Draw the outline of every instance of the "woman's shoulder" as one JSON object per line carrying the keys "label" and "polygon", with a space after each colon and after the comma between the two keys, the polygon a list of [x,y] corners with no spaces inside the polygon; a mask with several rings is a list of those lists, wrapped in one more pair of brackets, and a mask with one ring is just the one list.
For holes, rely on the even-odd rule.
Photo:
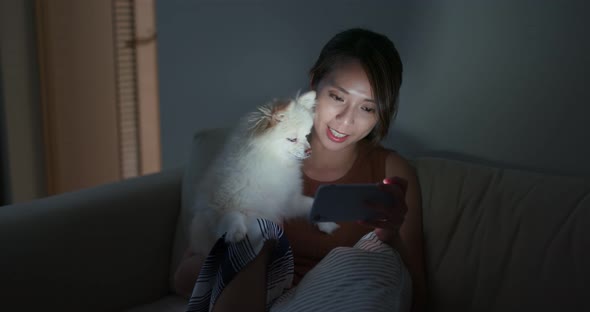
{"label": "woman's shoulder", "polygon": [[375,166],[373,169],[385,174],[385,177],[398,176],[406,178],[414,178],[416,174],[413,166],[409,161],[395,150],[380,144],[375,145],[368,142],[363,142],[361,148],[364,152],[364,159],[372,162]]}
{"label": "woman's shoulder", "polygon": [[381,153],[383,153],[385,160],[385,172],[387,177],[398,176],[407,178],[411,178],[415,177],[416,173],[415,169],[409,160],[408,160],[394,150],[385,147],[381,147],[382,149]]}

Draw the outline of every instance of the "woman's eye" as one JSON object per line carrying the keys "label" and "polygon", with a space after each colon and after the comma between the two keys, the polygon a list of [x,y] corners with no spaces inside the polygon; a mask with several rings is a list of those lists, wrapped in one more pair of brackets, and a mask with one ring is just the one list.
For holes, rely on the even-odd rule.
{"label": "woman's eye", "polygon": [[335,94],[330,94],[329,96],[333,99],[337,101],[342,102],[343,100],[344,99],[340,97]]}
{"label": "woman's eye", "polygon": [[366,107],[362,107],[362,111],[363,110],[370,113],[374,112],[375,110],[374,108]]}
{"label": "woman's eye", "polygon": [[297,138],[287,138],[288,141],[293,142],[297,142]]}

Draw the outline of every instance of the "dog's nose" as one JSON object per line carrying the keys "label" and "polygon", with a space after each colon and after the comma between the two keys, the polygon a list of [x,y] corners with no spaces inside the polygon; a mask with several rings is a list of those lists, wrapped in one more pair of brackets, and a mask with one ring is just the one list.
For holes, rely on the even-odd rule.
{"label": "dog's nose", "polygon": [[312,150],[313,149],[309,148],[305,150],[305,154],[306,156],[310,156],[312,152]]}

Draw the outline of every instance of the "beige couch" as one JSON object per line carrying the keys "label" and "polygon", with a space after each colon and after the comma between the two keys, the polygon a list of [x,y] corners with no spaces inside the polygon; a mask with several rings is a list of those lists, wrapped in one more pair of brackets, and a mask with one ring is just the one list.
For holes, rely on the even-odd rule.
{"label": "beige couch", "polygon": [[[497,168],[446,159],[423,157],[412,161],[418,171],[423,197],[425,247],[430,298],[429,311],[590,311],[590,242],[590,179],[545,175],[529,172]],[[0,311],[184,311],[185,301],[171,292],[171,276],[186,245],[186,237],[183,232],[192,194],[191,189],[212,156],[216,153],[225,134],[221,129],[197,134],[189,164],[185,169],[170,170],[160,173],[22,204],[0,207]]]}

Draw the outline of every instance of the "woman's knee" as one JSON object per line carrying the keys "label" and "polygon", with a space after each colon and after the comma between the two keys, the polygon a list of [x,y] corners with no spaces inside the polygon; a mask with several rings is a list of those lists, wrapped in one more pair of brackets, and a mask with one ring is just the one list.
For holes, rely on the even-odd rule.
{"label": "woman's knee", "polygon": [[174,278],[174,284],[175,290],[178,294],[188,298],[191,294],[199,274],[202,265],[205,259],[205,256],[199,254],[195,254],[187,252],[185,256],[179,265],[175,273]]}
{"label": "woman's knee", "polygon": [[234,311],[238,310],[251,311],[264,311],[266,304],[266,277],[267,267],[269,263],[272,249],[275,245],[277,241],[266,241],[257,256],[249,263],[226,285],[215,304],[214,311]]}

